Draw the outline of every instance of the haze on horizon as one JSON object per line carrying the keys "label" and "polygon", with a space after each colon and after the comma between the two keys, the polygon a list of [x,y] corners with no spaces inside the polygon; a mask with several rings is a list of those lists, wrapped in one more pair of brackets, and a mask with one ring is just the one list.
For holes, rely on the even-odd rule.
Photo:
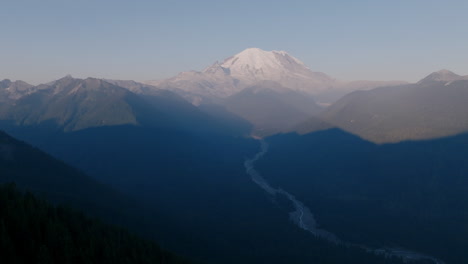
{"label": "haze on horizon", "polygon": [[334,1],[250,1],[242,0],[234,2],[204,1],[91,1],[51,0],[39,1],[27,0],[21,1],[5,0],[0,8],[2,40],[0,46],[0,79],[24,80],[33,84],[48,82],[68,74],[82,78],[91,76],[100,78],[146,80],[170,77],[181,71],[198,70],[250,47],[256,47],[266,50],[284,50],[302,61],[314,71],[321,71],[341,80],[399,80],[416,81],[434,71],[445,68],[462,75],[468,74],[468,60],[465,10],[468,10],[468,2],[455,0],[443,1]]}

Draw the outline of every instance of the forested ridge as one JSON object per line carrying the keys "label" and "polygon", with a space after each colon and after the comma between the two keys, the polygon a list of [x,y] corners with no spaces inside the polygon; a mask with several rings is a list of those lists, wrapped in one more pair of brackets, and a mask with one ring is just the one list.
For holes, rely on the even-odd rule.
{"label": "forested ridge", "polygon": [[0,263],[135,263],[191,263],[161,249],[157,244],[143,239],[121,228],[105,224],[95,219],[88,218],[84,214],[65,207],[55,207],[29,193],[22,193],[16,189],[15,184],[1,184],[0,189]]}
{"label": "forested ridge", "polygon": [[[281,210],[282,205],[270,202],[248,176],[238,177],[245,172],[242,166],[243,156],[252,144],[240,139],[234,142],[239,143],[235,148],[232,141],[202,141],[194,143],[183,137],[172,140],[161,146],[177,146],[177,148],[163,148],[165,156],[170,149],[172,154],[161,162],[155,167],[148,162],[146,167],[133,165],[131,181],[126,182],[127,189],[133,181],[133,195],[147,193],[149,198],[139,200],[142,204],[154,201],[170,201],[169,206],[178,209],[167,215],[168,209],[156,203],[146,206],[135,203],[76,169],[31,146],[0,132],[0,182],[15,182],[19,190],[28,190],[54,204],[65,204],[108,223],[124,227],[154,241],[180,256],[187,256],[191,259],[205,263],[286,263],[290,264],[309,263],[325,264],[350,263],[389,264],[404,263],[399,259],[375,255],[361,248],[334,244],[315,237],[298,228],[290,221],[286,210]],[[102,142],[107,139],[102,149],[96,148],[84,152],[101,164],[112,164],[112,173],[106,172],[108,182],[116,181],[129,164],[142,164],[136,159],[144,157],[155,161],[153,150],[159,145],[150,140],[156,135],[150,130],[136,132],[128,128],[121,130],[111,128],[102,131],[102,137],[85,137],[77,141],[58,140],[75,153],[80,153],[80,146],[85,146],[82,151],[91,147],[86,142]],[[176,165],[182,155],[186,155],[191,162],[194,158],[191,151],[205,147],[203,154],[196,157],[200,163],[186,162]],[[132,140],[128,142],[122,141],[116,148],[110,148],[119,139],[130,133]],[[94,261],[86,260],[74,263],[87,263],[106,262],[93,255],[87,256]],[[160,172],[155,178],[144,178],[153,174],[155,168]],[[131,158],[125,153],[139,153]],[[15,257],[26,254],[14,252]],[[130,259],[128,263],[141,263]],[[91,135],[101,135],[93,130]],[[81,142],[70,145],[65,142]],[[212,163],[201,163],[211,159]],[[27,261],[11,263],[32,263]],[[162,263],[157,259],[153,263]],[[206,149],[211,149],[215,155]],[[220,174],[224,177],[214,177]],[[112,261],[107,263],[120,263]]]}

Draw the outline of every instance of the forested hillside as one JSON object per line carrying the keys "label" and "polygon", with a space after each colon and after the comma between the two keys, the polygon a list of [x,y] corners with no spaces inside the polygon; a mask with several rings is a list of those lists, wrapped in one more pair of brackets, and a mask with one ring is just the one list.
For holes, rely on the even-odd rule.
{"label": "forested hillside", "polygon": [[24,194],[17,191],[14,184],[2,184],[0,188],[0,263],[55,263],[59,264],[74,263],[164,263],[190,263],[163,250],[153,242],[142,239],[121,228],[107,225],[97,220],[89,218],[83,214],[68,208],[60,207],[55,207],[29,193]]}
{"label": "forested hillside", "polygon": [[280,187],[290,192],[312,210],[320,226],[325,229],[332,231],[345,241],[379,247],[393,247],[409,249],[436,257],[447,263],[465,263],[468,256],[466,249],[468,234],[468,166],[466,160],[468,153],[468,134],[434,140],[409,142],[394,144],[377,145],[340,130],[332,129],[303,135],[289,134],[274,136],[267,139],[270,145],[269,151],[258,163],[257,168],[274,187]]}

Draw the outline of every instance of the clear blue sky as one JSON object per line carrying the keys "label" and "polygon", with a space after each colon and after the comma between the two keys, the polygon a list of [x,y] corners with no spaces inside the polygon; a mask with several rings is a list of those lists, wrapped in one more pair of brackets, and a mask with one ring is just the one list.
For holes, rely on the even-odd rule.
{"label": "clear blue sky", "polygon": [[336,78],[347,80],[359,79],[382,80],[396,79],[414,81],[438,69],[447,68],[461,74],[468,74],[468,1],[397,0],[285,1],[266,1],[244,0],[228,1],[194,0],[190,1],[148,0],[1,0],[0,9],[0,78],[21,79],[35,84],[50,81],[68,74],[78,77],[94,77],[145,80],[169,77],[181,71],[200,70],[216,61],[237,53],[248,47],[256,47],[268,50],[284,50],[301,60],[313,70],[324,72]]}

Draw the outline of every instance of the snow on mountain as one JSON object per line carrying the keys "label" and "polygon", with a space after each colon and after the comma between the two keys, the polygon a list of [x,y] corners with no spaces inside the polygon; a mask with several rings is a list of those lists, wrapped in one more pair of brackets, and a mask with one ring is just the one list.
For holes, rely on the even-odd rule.
{"label": "snow on mountain", "polygon": [[266,51],[256,48],[249,48],[236,55],[225,60],[220,66],[225,69],[227,69],[232,77],[252,84],[258,81],[268,80],[275,81],[288,88],[295,90],[299,90],[310,93],[315,93],[319,90],[330,86],[335,80],[323,73],[311,71],[304,63],[283,51]]}
{"label": "snow on mountain", "polygon": [[320,90],[329,88],[335,80],[323,73],[314,72],[307,67],[299,60],[282,51],[266,51],[256,48],[249,48],[233,56],[226,59],[221,63],[216,63],[200,72],[193,71],[187,72],[183,72],[172,78],[160,81],[150,81],[146,83],[162,88],[194,94],[196,94],[210,98],[215,97],[224,98],[234,94],[258,82],[267,80],[277,82],[283,86],[288,88],[313,94]]}
{"label": "snow on mountain", "polygon": [[279,77],[278,75],[292,74],[294,75],[299,72],[308,72],[310,71],[302,62],[283,51],[266,51],[256,48],[249,48],[234,56],[227,59],[220,65],[222,68],[229,69],[231,76],[241,79],[249,80],[271,80]]}
{"label": "snow on mountain", "polygon": [[[159,87],[158,88],[171,90],[180,94],[194,103],[198,104],[202,101],[214,101],[226,98],[243,90],[264,81],[273,81],[284,87],[297,91],[306,93],[315,96],[319,98],[321,94],[325,94],[326,100],[331,101],[335,100],[351,90],[348,88],[348,83],[338,81],[324,73],[313,71],[298,59],[290,55],[284,51],[265,51],[258,48],[249,48],[226,59],[221,63],[217,62],[200,72],[196,71],[183,72],[174,77],[165,80],[151,81],[145,83]],[[363,82],[364,89],[374,88],[386,83],[379,82],[367,83]],[[356,90],[356,83],[350,83],[352,90]]]}

